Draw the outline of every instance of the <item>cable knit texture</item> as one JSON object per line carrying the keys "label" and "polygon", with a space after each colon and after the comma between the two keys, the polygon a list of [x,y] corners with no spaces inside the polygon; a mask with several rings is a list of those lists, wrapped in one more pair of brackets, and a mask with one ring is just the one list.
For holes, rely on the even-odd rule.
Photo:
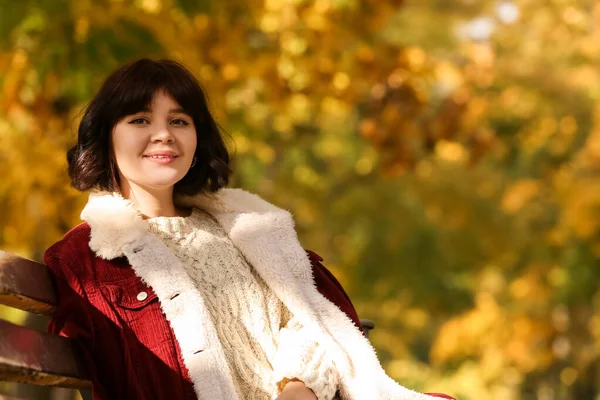
{"label": "cable knit texture", "polygon": [[204,298],[206,306],[214,324],[232,374],[239,397],[250,400],[263,400],[276,398],[287,379],[298,378],[314,391],[318,398],[329,400],[333,398],[337,389],[338,378],[333,363],[321,347],[304,332],[301,323],[295,318],[231,241],[225,231],[211,215],[195,207],[189,217],[161,217],[148,219],[149,230],[161,240],[181,262],[184,268]]}

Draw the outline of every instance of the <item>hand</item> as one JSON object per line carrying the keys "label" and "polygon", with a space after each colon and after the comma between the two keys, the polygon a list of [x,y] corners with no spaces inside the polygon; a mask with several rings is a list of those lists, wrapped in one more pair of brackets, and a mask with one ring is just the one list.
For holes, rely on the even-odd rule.
{"label": "hand", "polygon": [[315,394],[312,390],[305,386],[304,382],[294,379],[288,382],[280,395],[275,400],[319,400]]}

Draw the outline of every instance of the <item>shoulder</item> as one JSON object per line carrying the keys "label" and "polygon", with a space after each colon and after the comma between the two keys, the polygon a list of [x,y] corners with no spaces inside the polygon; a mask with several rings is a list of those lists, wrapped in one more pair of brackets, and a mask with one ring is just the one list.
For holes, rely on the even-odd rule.
{"label": "shoulder", "polygon": [[62,239],[55,243],[47,249],[44,255],[44,263],[49,266],[57,264],[57,262],[66,263],[73,265],[82,265],[81,261],[95,256],[89,246],[90,234],[91,229],[87,222],[83,222],[70,230],[64,235]]}
{"label": "shoulder", "polygon": [[349,317],[358,328],[365,334],[353,304],[350,298],[340,283],[336,278],[321,262],[323,258],[311,250],[305,250],[311,262],[314,282],[317,289],[325,298],[334,304]]}

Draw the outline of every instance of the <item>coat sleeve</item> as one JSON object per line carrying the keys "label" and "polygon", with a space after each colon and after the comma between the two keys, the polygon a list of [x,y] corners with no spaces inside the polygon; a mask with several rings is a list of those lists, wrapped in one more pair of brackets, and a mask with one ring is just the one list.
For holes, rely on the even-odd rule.
{"label": "coat sleeve", "polygon": [[86,369],[88,376],[92,382],[93,387],[92,391],[94,400],[106,400],[115,398],[101,384],[94,356],[94,327],[89,311],[90,306],[81,284],[77,276],[64,258],[60,257],[55,248],[51,247],[44,255],[44,261],[49,270],[50,274],[57,296],[57,308],[46,328],[48,332],[54,334],[72,339]]}
{"label": "coat sleeve", "polygon": [[[343,287],[328,269],[321,264],[323,258],[310,250],[306,250],[313,266],[313,272],[318,291],[329,300],[340,308],[340,310],[344,311],[361,332],[366,336],[366,334],[361,324],[355,309],[350,300]],[[440,393],[424,393],[430,396],[451,400],[457,400],[453,397]]]}
{"label": "coat sleeve", "polygon": [[278,348],[273,367],[279,394],[291,379],[298,379],[314,392],[319,400],[332,400],[337,392],[339,379],[333,362],[323,348],[306,331],[300,322],[286,309],[282,314],[282,323],[285,324],[278,334],[277,343]]}
{"label": "coat sleeve", "polygon": [[[278,350],[274,362],[275,379],[278,384],[278,391],[281,392],[287,383],[294,378],[300,380],[313,391],[319,400],[331,400],[335,396],[339,386],[339,378],[334,363],[326,353],[310,335],[306,333],[302,324],[287,310],[283,310],[282,315],[282,327],[278,336]],[[361,330],[359,320],[349,298],[337,280],[320,262],[322,258],[312,251],[307,251],[313,270],[316,286],[320,293],[339,307]]]}
{"label": "coat sleeve", "polygon": [[[306,250],[312,263],[314,279],[320,293],[344,312],[354,323],[366,337],[366,335],[356,311],[349,297],[339,282],[334,276],[321,262],[324,259],[310,250]],[[431,396],[444,399],[455,400],[454,398],[445,394],[435,393],[425,393]]]}
{"label": "coat sleeve", "polygon": [[[299,379],[314,392],[319,400],[330,400],[335,396],[339,386],[339,378],[334,363],[326,353],[311,336],[305,333],[302,325],[295,317],[284,312],[282,316],[283,327],[280,331],[278,337],[278,350],[274,364],[274,371],[280,392],[291,379]],[[364,334],[357,314],[348,296],[336,278],[321,264],[322,258],[312,251],[307,250],[313,271],[313,275],[317,288],[320,293],[344,312]]]}

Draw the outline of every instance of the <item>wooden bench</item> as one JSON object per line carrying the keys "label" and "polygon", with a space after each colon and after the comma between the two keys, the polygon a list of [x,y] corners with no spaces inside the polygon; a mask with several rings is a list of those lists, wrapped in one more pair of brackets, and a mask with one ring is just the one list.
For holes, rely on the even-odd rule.
{"label": "wooden bench", "polygon": [[[47,386],[54,386],[81,389],[91,389],[91,382],[87,379],[84,368],[70,340],[66,338],[17,325],[0,319],[0,380]],[[49,272],[45,265],[0,250],[0,304],[41,315],[52,316],[56,306],[56,297]],[[373,321],[361,319],[361,324],[367,333],[375,327]],[[89,392],[83,392],[85,398],[89,396]]]}

